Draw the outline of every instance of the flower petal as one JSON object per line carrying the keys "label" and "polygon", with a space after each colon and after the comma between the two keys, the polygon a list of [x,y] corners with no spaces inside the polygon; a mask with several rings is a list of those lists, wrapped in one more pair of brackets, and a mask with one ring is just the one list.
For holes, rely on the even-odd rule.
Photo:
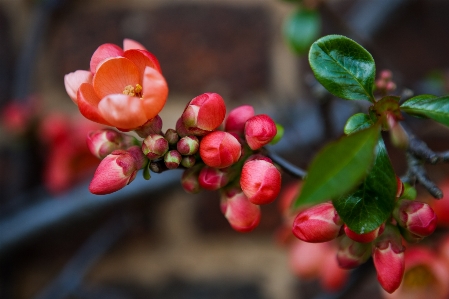
{"label": "flower petal", "polygon": [[140,83],[140,73],[138,67],[129,59],[122,57],[115,58],[111,58],[104,61],[99,65],[96,73],[93,78],[93,85],[97,95],[101,98],[111,94],[122,94],[125,87],[129,85],[134,86],[138,83]]}
{"label": "flower petal", "polygon": [[151,67],[155,69],[161,73],[161,70],[160,65],[156,57],[151,53],[145,50],[131,49],[124,52],[123,56],[129,59],[139,67],[141,75],[142,74],[143,74],[145,69],[147,66]]}
{"label": "flower petal", "polygon": [[150,67],[146,67],[144,74],[142,88],[143,86],[143,94],[142,105],[146,115],[148,119],[154,118],[163,108],[165,104],[168,93],[168,87],[166,82],[163,76],[156,70]]}
{"label": "flower petal", "polygon": [[95,92],[93,86],[88,83],[83,83],[78,90],[77,97],[77,104],[80,111],[83,116],[92,121],[106,125],[110,125],[109,122],[104,119],[99,112],[98,108],[98,104],[100,99]]}
{"label": "flower petal", "polygon": [[90,70],[94,75],[95,73],[98,65],[104,60],[113,57],[119,57],[123,55],[123,50],[118,46],[114,44],[107,43],[100,46],[97,49],[94,53],[91,58],[90,65]]}
{"label": "flower petal", "polygon": [[66,91],[71,99],[77,104],[77,92],[79,88],[82,83],[91,83],[92,81],[92,73],[89,71],[81,70],[77,70],[77,71],[69,73],[64,76],[64,82],[66,90]]}
{"label": "flower petal", "polygon": [[126,51],[132,49],[147,50],[142,44],[136,41],[131,39],[125,38],[123,42],[123,47],[124,51]]}
{"label": "flower petal", "polygon": [[138,127],[144,124],[148,120],[142,107],[142,102],[139,98],[121,94],[112,94],[103,98],[98,105],[98,109],[101,115],[112,125],[118,128],[123,129],[133,129]]}

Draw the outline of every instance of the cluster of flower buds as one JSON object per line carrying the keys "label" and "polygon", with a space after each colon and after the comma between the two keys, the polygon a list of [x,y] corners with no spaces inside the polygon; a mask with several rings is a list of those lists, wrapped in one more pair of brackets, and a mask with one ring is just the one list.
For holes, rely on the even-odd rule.
{"label": "cluster of flower buds", "polygon": [[380,72],[379,77],[375,82],[376,90],[377,90],[383,93],[387,94],[395,90],[397,85],[393,82],[392,77],[392,72],[389,70],[384,70]]}
{"label": "cluster of flower buds", "polygon": [[398,178],[398,188],[397,199],[391,220],[384,223],[372,231],[360,234],[356,233],[342,221],[332,203],[327,202],[313,206],[300,212],[293,221],[293,234],[299,239],[311,243],[326,242],[336,239],[339,244],[337,255],[337,260],[340,266],[345,269],[352,269],[367,261],[372,255],[377,274],[377,278],[383,289],[389,293],[394,292],[401,284],[404,272],[404,252],[403,239],[408,242],[416,242],[433,233],[437,224],[436,214],[428,204],[414,200],[400,198],[402,194],[403,186]]}
{"label": "cluster of flower buds", "polygon": [[281,173],[268,157],[263,155],[261,149],[273,140],[277,133],[277,126],[268,115],[255,115],[253,107],[245,105],[232,110],[226,120],[224,131],[217,130],[224,121],[226,114],[226,106],[221,96],[215,93],[205,93],[194,98],[188,103],[176,125],[176,129],[169,129],[162,133],[162,120],[158,115],[134,130],[143,140],[109,129],[100,130],[89,134],[88,139],[89,148],[94,155],[102,160],[90,185],[90,191],[95,194],[107,194],[123,188],[133,180],[138,170],[145,169],[144,174],[148,179],[150,171],[159,173],[165,170],[183,168],[182,185],[188,193],[198,193],[201,189],[210,190],[221,190],[221,209],[232,227],[238,231],[245,232],[254,229],[259,223],[261,215],[259,205],[271,203],[278,195],[281,185]]}

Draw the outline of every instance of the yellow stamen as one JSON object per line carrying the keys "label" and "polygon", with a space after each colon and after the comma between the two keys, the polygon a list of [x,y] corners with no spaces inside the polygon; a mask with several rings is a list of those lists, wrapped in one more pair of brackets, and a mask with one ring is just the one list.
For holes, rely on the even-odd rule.
{"label": "yellow stamen", "polygon": [[431,271],[425,266],[419,265],[408,270],[405,274],[403,283],[405,287],[410,289],[419,288],[425,288],[433,285],[436,283],[436,279]]}
{"label": "yellow stamen", "polygon": [[136,86],[134,87],[131,85],[129,85],[125,86],[124,91],[123,89],[123,94],[131,96],[136,96],[142,98],[142,91],[143,89],[141,85],[140,84],[136,84]]}

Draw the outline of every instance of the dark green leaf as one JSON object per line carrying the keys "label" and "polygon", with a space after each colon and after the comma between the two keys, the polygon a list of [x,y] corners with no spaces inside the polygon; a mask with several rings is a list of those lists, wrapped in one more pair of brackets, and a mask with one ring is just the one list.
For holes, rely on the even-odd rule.
{"label": "dark green leaf", "polygon": [[316,78],[329,92],[340,98],[351,100],[367,100],[374,103],[373,90],[375,75],[375,63],[370,53],[354,41],[346,37],[337,35],[330,35],[321,38],[312,45],[309,54],[309,62]]}
{"label": "dark green leaf", "polygon": [[313,10],[300,9],[287,18],[284,24],[283,32],[284,36],[290,47],[295,53],[300,54],[306,54],[314,41],[318,38],[320,31],[321,24],[320,17],[319,13]]}
{"label": "dark green leaf", "polygon": [[358,113],[356,114],[351,116],[347,121],[344,128],[344,134],[349,135],[360,130],[366,129],[367,128],[373,125],[373,123],[369,115],[362,113]]}
{"label": "dark green leaf", "polygon": [[406,101],[400,106],[401,110],[413,116],[428,118],[430,118],[447,126],[449,126],[449,96],[438,97],[431,95],[420,95],[410,99]]}
{"label": "dark green leaf", "polygon": [[380,137],[376,150],[376,155],[373,166],[369,174],[364,181],[354,193],[334,200],[333,203],[339,215],[347,226],[355,232],[360,234],[370,232],[378,227],[390,217],[394,207],[396,195],[397,187],[396,177],[383,141]]}
{"label": "dark green leaf", "polygon": [[365,178],[372,164],[374,157],[374,151],[379,135],[379,126],[372,126],[372,127],[341,138],[340,140],[330,143],[320,151],[311,164],[300,195],[293,204],[294,209],[305,204],[316,204],[330,199],[339,197],[351,191]]}

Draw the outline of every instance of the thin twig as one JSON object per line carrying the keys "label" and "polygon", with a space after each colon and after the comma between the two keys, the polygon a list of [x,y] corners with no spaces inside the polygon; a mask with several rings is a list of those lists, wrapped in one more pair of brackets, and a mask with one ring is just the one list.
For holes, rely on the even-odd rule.
{"label": "thin twig", "polygon": [[307,172],[300,168],[292,164],[283,158],[276,154],[267,150],[266,151],[266,155],[270,158],[286,173],[296,178],[300,179],[304,179],[307,174]]}

